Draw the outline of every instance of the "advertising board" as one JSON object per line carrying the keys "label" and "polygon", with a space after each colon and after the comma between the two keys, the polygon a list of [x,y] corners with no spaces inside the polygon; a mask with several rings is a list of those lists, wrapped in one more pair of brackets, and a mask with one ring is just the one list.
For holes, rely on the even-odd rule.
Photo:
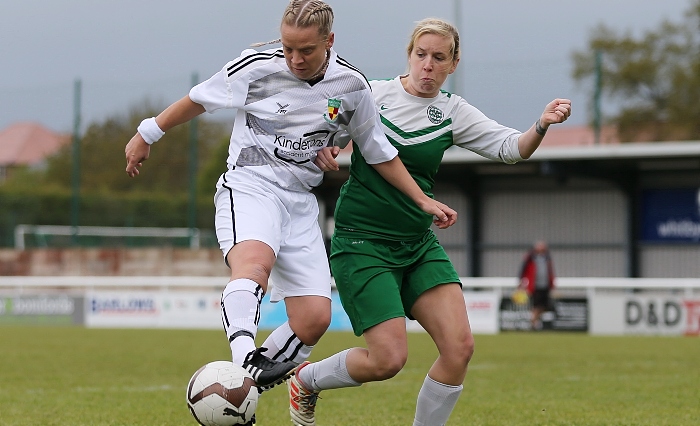
{"label": "advertising board", "polygon": [[[584,297],[556,297],[551,300],[552,305],[549,310],[545,311],[541,318],[543,330],[564,331],[587,331],[589,318],[588,309],[588,300]],[[500,330],[504,331],[531,330],[531,308],[529,303],[520,305],[514,303],[510,297],[502,297],[500,305]]]}
{"label": "advertising board", "polygon": [[0,294],[0,324],[31,324],[54,325],[76,325],[83,324],[83,298],[69,295],[45,295],[41,294],[29,295],[10,295],[4,296]]}
{"label": "advertising board", "polygon": [[686,297],[668,292],[668,294],[596,294],[591,301],[591,310],[592,314],[591,333],[614,335],[625,334],[648,335],[679,335],[696,336],[700,335],[700,298],[694,297]]}
{"label": "advertising board", "polygon": [[642,192],[641,225],[641,240],[651,242],[665,242],[678,241],[700,243],[700,188],[686,188],[684,189],[662,189],[646,190]]}

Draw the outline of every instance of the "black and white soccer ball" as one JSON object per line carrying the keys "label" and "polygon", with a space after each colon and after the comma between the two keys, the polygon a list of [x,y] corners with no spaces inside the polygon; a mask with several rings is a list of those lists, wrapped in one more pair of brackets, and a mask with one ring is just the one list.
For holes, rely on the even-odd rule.
{"label": "black and white soccer ball", "polygon": [[206,426],[228,426],[248,423],[256,412],[258,398],[258,390],[251,375],[241,367],[229,361],[215,361],[207,364],[196,371],[191,378],[187,387],[187,404],[190,411],[199,424]]}

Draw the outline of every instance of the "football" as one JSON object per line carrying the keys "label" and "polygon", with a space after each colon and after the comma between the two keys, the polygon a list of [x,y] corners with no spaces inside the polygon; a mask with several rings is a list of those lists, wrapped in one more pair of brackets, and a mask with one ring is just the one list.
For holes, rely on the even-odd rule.
{"label": "football", "polygon": [[205,426],[227,426],[249,423],[256,410],[258,399],[258,390],[253,379],[249,373],[241,367],[229,361],[214,361],[203,366],[195,372],[188,383],[186,399],[189,410],[198,423]]}

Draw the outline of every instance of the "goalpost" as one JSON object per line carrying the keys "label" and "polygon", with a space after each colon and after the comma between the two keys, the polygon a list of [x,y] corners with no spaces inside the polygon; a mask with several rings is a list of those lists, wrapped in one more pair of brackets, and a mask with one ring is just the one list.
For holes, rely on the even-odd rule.
{"label": "goalpost", "polygon": [[119,239],[128,238],[160,238],[170,241],[175,238],[186,239],[190,248],[195,249],[200,248],[201,238],[201,231],[197,228],[169,228],[147,227],[117,227],[95,226],[72,226],[50,225],[30,225],[20,224],[14,228],[15,249],[24,250],[27,245],[27,236],[34,236],[38,246],[47,247],[52,246],[51,241],[54,236],[73,237],[101,237],[106,239],[113,238]]}

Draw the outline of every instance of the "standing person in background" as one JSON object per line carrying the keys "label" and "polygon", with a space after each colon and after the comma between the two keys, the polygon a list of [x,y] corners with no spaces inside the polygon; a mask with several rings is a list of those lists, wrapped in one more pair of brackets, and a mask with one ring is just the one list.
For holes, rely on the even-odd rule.
{"label": "standing person in background", "polygon": [[526,254],[521,267],[519,277],[519,288],[527,291],[532,303],[531,320],[531,327],[534,331],[542,329],[541,315],[550,307],[550,292],[554,287],[555,278],[552,260],[547,245],[545,241],[540,240],[534,243],[533,248]]}
{"label": "standing person in background", "polygon": [[[404,366],[408,355],[405,317],[417,320],[430,334],[440,354],[428,373],[418,394],[413,426],[445,425],[462,391],[468,364],[475,348],[458,274],[430,228],[431,218],[414,207],[404,195],[385,183],[367,163],[366,156],[353,145],[349,179],[342,188],[335,210],[336,225],[331,247],[330,262],[343,306],[351,321],[355,334],[364,336],[367,347],[348,349],[318,362],[301,364],[288,382],[291,418],[296,425],[315,426],[315,407],[319,391],[330,389],[358,386],[365,382],[385,380],[397,374]],[[549,126],[567,120],[572,110],[568,99],[556,99],[549,103],[534,125],[524,133],[501,125],[486,116],[459,96],[440,90],[449,74],[453,73],[460,59],[459,35],[454,27],[443,20],[430,18],[417,23],[407,47],[409,72],[390,80],[371,82],[374,97],[380,112],[383,129],[409,171],[427,195],[432,193],[435,177],[445,151],[453,145],[468,149],[488,158],[507,163],[513,163],[530,157],[540,144]],[[322,170],[338,170],[337,155],[340,149],[336,146],[319,151],[316,161]]]}
{"label": "standing person in background", "polygon": [[[366,77],[334,52],[333,12],[329,4],[316,0],[292,0],[284,12],[280,28],[282,47],[263,51],[247,50],[207,80],[192,88],[188,95],[171,105],[156,117],[145,119],[125,148],[128,176],[138,176],[153,144],[169,129],[204,113],[224,108],[237,109],[230,142],[227,169],[217,182],[215,223],[218,242],[232,274],[222,294],[222,319],[234,362],[248,370],[261,390],[268,389],[288,378],[299,363],[305,360],[331,321],[331,280],[327,256],[318,222],[318,202],[310,190],[322,183],[323,173],[314,162],[318,151],[331,143],[339,132],[348,133],[376,172],[400,190],[427,217],[434,217],[439,226],[449,227],[456,219],[455,211],[424,194],[398,158],[396,149],[388,142],[379,125],[378,115]],[[288,321],[273,332],[259,349],[255,342],[260,315],[260,305],[272,276],[271,301],[285,300]]]}

